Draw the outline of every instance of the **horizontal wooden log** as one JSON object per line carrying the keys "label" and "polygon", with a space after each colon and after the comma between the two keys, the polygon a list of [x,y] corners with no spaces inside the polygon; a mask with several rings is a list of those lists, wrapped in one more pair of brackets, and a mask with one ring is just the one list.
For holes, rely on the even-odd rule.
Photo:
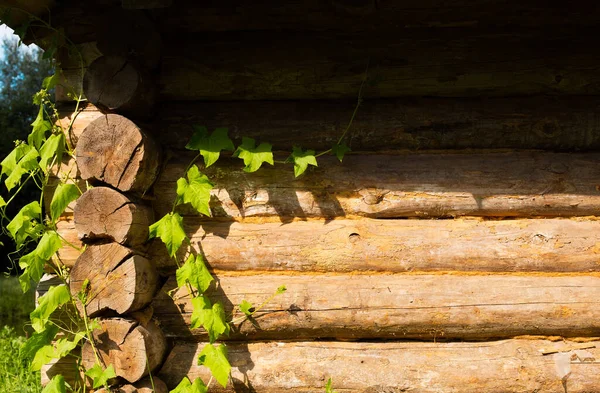
{"label": "horizontal wooden log", "polygon": [[[300,275],[270,274],[250,276],[231,276],[220,274],[218,289],[212,288],[208,295],[212,301],[221,301],[225,306],[226,313],[238,321],[229,339],[237,340],[357,339],[483,340],[530,335],[575,337],[597,335],[599,331],[600,311],[600,278],[596,276],[579,276],[431,275]],[[186,287],[174,292],[174,300],[165,293],[177,287],[174,276],[165,285],[153,302],[154,315],[166,335],[178,339],[194,339],[204,341],[208,339],[203,329],[189,329],[193,309]],[[285,285],[288,291],[273,298],[250,320],[245,320],[238,306],[244,299],[257,306],[270,298],[279,285]]]}
{"label": "horizontal wooden log", "polygon": [[[116,375],[131,383],[135,382],[152,372],[162,363],[166,350],[166,344],[164,336],[161,331],[154,323],[150,322],[144,326],[135,321],[122,318],[112,318],[108,319],[98,319],[101,329],[96,329],[93,334],[98,354],[104,363],[113,365]],[[82,348],[82,364],[87,370],[95,364],[95,358],[90,343],[86,342]]]}
{"label": "horizontal wooden log", "polygon": [[[286,391],[309,393],[323,392],[328,378],[332,378],[334,391],[342,392],[391,392],[416,391],[428,393],[451,392],[477,393],[482,392],[529,392],[538,391],[560,393],[567,391],[571,393],[595,391],[600,384],[600,342],[591,342],[584,345],[585,350],[579,351],[580,345],[569,342],[554,342],[539,340],[509,340],[483,343],[423,343],[417,342],[395,343],[359,343],[313,342],[288,343],[278,342],[228,345],[229,357],[232,367],[232,377],[226,390],[214,384],[210,391],[263,392],[271,393]],[[173,389],[186,374],[192,380],[198,377],[209,380],[210,372],[206,367],[198,366],[196,359],[205,344],[192,345],[186,343],[175,346],[158,375]],[[571,372],[564,383],[556,365],[560,356],[571,356],[566,362]],[[541,351],[562,351],[558,354],[544,355]]]}
{"label": "horizontal wooden log", "polygon": [[[295,221],[286,225],[276,222],[238,223],[195,220],[191,217],[186,220],[185,228],[192,245],[203,252],[213,269],[242,271],[246,270],[342,272],[347,271],[467,271],[528,272],[535,271],[558,272],[585,272],[598,270],[597,255],[600,239],[600,220],[542,219],[498,221],[462,220],[371,220]],[[163,271],[172,271],[175,262],[166,257],[165,247],[159,240],[150,245],[149,258]],[[180,255],[180,260],[185,260],[184,255]]]}
{"label": "horizontal wooden log", "polygon": [[79,369],[78,368],[78,357],[71,355],[67,355],[66,357],[59,359],[52,360],[51,362],[43,366],[40,371],[41,375],[41,379],[40,381],[42,386],[46,386],[52,379],[54,377],[58,375],[62,375],[67,383],[76,391],[81,388],[83,388]]}
{"label": "horizontal wooden log", "polygon": [[180,33],[166,38],[160,80],[162,100],[314,99],[335,98],[356,98],[365,76],[365,68],[369,62],[368,79],[362,93],[365,98],[411,96],[468,97],[549,94],[597,94],[600,90],[598,66],[599,55],[589,51],[592,29],[530,29],[518,30],[494,29],[474,32],[468,29],[451,29],[441,36],[438,31],[406,31],[401,34],[374,33],[341,35],[322,33],[310,34],[258,32],[203,34],[201,40],[195,36],[181,38]]}
{"label": "horizontal wooden log", "polygon": [[[573,153],[507,152],[501,153],[467,153],[380,155],[348,155],[341,165],[335,157],[320,157],[318,168],[312,168],[302,176],[296,179],[291,165],[266,166],[255,173],[250,174],[242,170],[242,161],[235,159],[221,162],[217,168],[209,168],[206,172],[215,186],[211,205],[213,216],[235,218],[277,216],[284,223],[294,218],[361,216],[381,218],[420,217],[428,218],[466,216],[520,217],[543,216],[582,216],[595,215],[600,209],[600,169],[597,164],[600,158],[596,153],[577,154]],[[155,185],[153,206],[159,217],[171,211],[176,195],[176,180],[183,176],[192,156],[179,154],[167,164]],[[192,208],[181,211],[192,213]]]}
{"label": "horizontal wooden log", "polygon": [[77,165],[83,179],[108,184],[124,192],[134,192],[143,195],[153,183],[155,179],[160,166],[160,149],[153,140],[134,123],[123,116],[113,114],[109,114],[93,120],[84,130],[78,139],[76,153]]}
{"label": "horizontal wooden log", "polygon": [[[288,271],[386,271],[390,272],[423,271],[567,272],[597,272],[597,245],[600,241],[600,222],[594,218],[566,219],[535,219],[490,221],[470,219],[442,220],[370,220],[297,221],[284,225],[278,222],[218,222],[197,220],[187,216],[186,232],[196,248],[201,242],[201,248],[213,269],[237,271],[252,270]],[[153,241],[150,246],[148,258],[165,274],[173,273],[176,264],[167,256],[164,245],[159,241]],[[57,230],[63,237],[72,238],[76,232],[71,221],[63,221]],[[65,265],[73,266],[75,254],[66,248],[62,260]],[[183,253],[179,260],[186,260]]]}
{"label": "horizontal wooden log", "polygon": [[85,242],[102,241],[111,241],[135,247],[140,246],[148,240],[149,227],[153,222],[154,215],[152,209],[127,197],[119,192],[107,187],[95,187],[88,190],[78,198],[73,214],[75,227],[79,238]]}
{"label": "horizontal wooden log", "polygon": [[[84,252],[80,255],[70,273],[70,290],[74,299],[79,299],[78,294],[84,290],[86,302],[84,305],[77,301],[78,308],[85,311],[89,317],[95,317],[109,310],[115,311],[119,314],[126,314],[142,309],[150,303],[158,285],[158,275],[153,265],[145,258],[139,255],[135,255],[134,251],[117,243],[106,243],[108,244],[89,245]],[[86,280],[88,284],[86,288],[83,287]]]}
{"label": "horizontal wooden log", "polygon": [[154,375],[152,378],[147,377],[133,385],[128,384],[124,385],[114,388],[114,387],[109,390],[103,389],[98,390],[94,393],[168,393],[168,389],[163,381]]}

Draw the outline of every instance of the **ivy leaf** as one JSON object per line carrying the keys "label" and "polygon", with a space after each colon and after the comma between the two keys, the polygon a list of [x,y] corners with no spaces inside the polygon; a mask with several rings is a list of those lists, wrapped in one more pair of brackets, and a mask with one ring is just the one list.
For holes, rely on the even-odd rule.
{"label": "ivy leaf", "polygon": [[149,227],[149,239],[159,237],[163,242],[168,250],[169,256],[174,257],[180,247],[186,238],[186,235],[183,229],[183,218],[177,213],[169,213],[160,220]]}
{"label": "ivy leaf", "polygon": [[337,393],[333,390],[332,385],[332,380],[333,379],[329,378],[326,384],[325,389],[326,393]]}
{"label": "ivy leaf", "polygon": [[287,291],[287,289],[285,285],[281,285],[283,286],[278,287],[276,291],[277,296],[278,295],[283,293]]}
{"label": "ivy leaf", "polygon": [[170,393],[207,393],[208,389],[200,378],[196,378],[192,384],[188,378],[189,377],[185,377],[174,390],[170,391]]}
{"label": "ivy leaf", "polygon": [[20,210],[6,227],[12,237],[15,241],[18,249],[20,248],[26,239],[31,238],[36,239],[39,235],[36,230],[39,228],[35,220],[40,218],[41,210],[39,202],[35,201],[26,205]]}
{"label": "ivy leaf", "polygon": [[111,363],[107,368],[103,370],[99,364],[95,364],[92,368],[88,369],[85,373],[86,376],[92,378],[93,382],[93,388],[95,389],[101,386],[106,386],[108,380],[116,377],[117,376]]}
{"label": "ivy leaf", "polygon": [[231,366],[227,358],[227,349],[225,345],[221,344],[217,347],[215,347],[211,344],[206,344],[199,356],[199,364],[204,365],[209,368],[212,374],[219,383],[224,387],[226,387],[230,374]]}
{"label": "ivy leaf", "polygon": [[208,130],[203,126],[194,126],[195,133],[193,135],[190,141],[186,146],[187,149],[192,150],[198,150],[204,159],[205,167],[209,167],[219,159],[221,150],[233,151],[235,148],[233,143],[228,136],[228,128],[216,128],[210,136],[208,136]]}
{"label": "ivy leaf", "polygon": [[75,335],[74,339],[70,340],[66,338],[62,338],[51,344],[46,345],[37,351],[30,367],[32,371],[38,371],[46,364],[55,359],[59,359],[64,357],[73,351],[84,336],[85,332],[80,332]]}
{"label": "ivy leaf", "polygon": [[53,255],[61,248],[62,244],[60,237],[56,231],[46,231],[43,235],[35,250],[38,257],[46,261],[52,258]]}
{"label": "ivy leaf", "polygon": [[189,283],[193,288],[197,289],[200,293],[204,293],[208,288],[213,280],[213,277],[206,267],[204,258],[200,255],[195,256],[191,254],[187,259],[184,265],[177,269],[176,274],[177,286],[182,287]]}
{"label": "ivy leaf", "polygon": [[55,222],[65,210],[70,203],[75,200],[80,196],[80,192],[76,185],[70,184],[60,183],[56,189],[53,196],[50,206],[50,211],[53,222]]}
{"label": "ivy leaf", "polygon": [[342,144],[337,144],[333,145],[332,149],[332,153],[335,154],[339,161],[342,162],[343,159],[345,154],[352,150],[344,143],[340,143]]}
{"label": "ivy leaf", "polygon": [[37,332],[40,332],[44,330],[49,320],[50,315],[60,306],[70,301],[70,293],[68,287],[64,284],[60,284],[62,285],[50,287],[47,293],[42,296],[38,300],[38,305],[35,310],[30,313],[30,317],[33,329]]}
{"label": "ivy leaf", "polygon": [[[5,181],[5,185],[9,191],[21,182],[21,179],[23,175],[38,168],[38,159],[39,155],[36,149],[24,144],[22,144],[13,151],[18,149],[25,154],[19,157],[19,152],[15,155],[16,160],[13,167]],[[12,166],[12,162],[8,162],[8,167]],[[20,146],[28,146],[25,148],[19,149]],[[4,171],[4,165],[3,167],[3,173]]]}
{"label": "ivy leaf", "polygon": [[177,196],[185,203],[190,203],[198,212],[207,216],[211,216],[211,213],[209,205],[210,197],[210,190],[215,186],[210,181],[207,176],[201,173],[196,165],[194,165],[187,171],[187,181],[184,177],[177,180]]}
{"label": "ivy leaf", "polygon": [[233,154],[233,156],[244,160],[245,167],[243,171],[250,172],[254,172],[258,170],[264,162],[274,165],[273,158],[273,153],[271,152],[272,146],[271,144],[263,142],[257,147],[255,147],[255,140],[251,138],[243,137],[242,143]]}
{"label": "ivy leaf", "polygon": [[1,195],[0,198],[0,208],[2,208],[6,206],[7,204],[3,197]]}
{"label": "ivy leaf", "polygon": [[211,304],[210,300],[205,296],[199,296],[192,299],[193,311],[191,317],[191,328],[197,328],[201,326],[208,332],[210,344],[211,343],[215,342],[221,334],[229,334],[229,325],[226,321],[225,313],[223,307],[220,303]]}
{"label": "ivy leaf", "polygon": [[240,303],[239,307],[242,312],[247,316],[251,316],[252,314],[255,310],[252,304],[252,303],[249,302],[245,300],[244,300]]}
{"label": "ivy leaf", "polygon": [[45,387],[42,391],[42,393],[66,393],[66,387],[65,383],[64,378],[62,375],[58,374],[59,375],[55,375],[52,379]]}
{"label": "ivy leaf", "polygon": [[20,143],[4,158],[0,164],[2,166],[2,170],[1,175],[10,175],[15,169],[18,163],[21,159],[31,148],[30,146],[24,143]]}
{"label": "ivy leaf", "polygon": [[46,132],[52,130],[52,124],[49,120],[45,119],[44,112],[44,106],[40,105],[37,117],[30,125],[34,127],[28,137],[28,144],[35,147],[37,149],[39,149],[46,138]]}
{"label": "ivy leaf", "polygon": [[48,325],[43,331],[39,332],[34,332],[30,338],[28,338],[24,345],[21,347],[20,352],[21,356],[29,359],[33,359],[37,352],[43,347],[51,343],[55,337],[59,330],[59,328],[55,325]]}
{"label": "ivy leaf", "polygon": [[300,147],[293,147],[292,154],[289,156],[287,161],[293,162],[294,166],[294,171],[295,177],[297,177],[304,173],[309,165],[318,166],[317,163],[314,150],[307,150],[304,153]]}
{"label": "ivy leaf", "polygon": [[43,79],[42,85],[42,89],[49,90],[53,88],[57,85],[59,81],[59,77],[58,73],[56,73]]}
{"label": "ivy leaf", "polygon": [[62,156],[64,149],[64,134],[60,133],[51,135],[44,143],[41,148],[39,153],[40,157],[39,166],[46,175],[48,172],[48,166],[53,164],[55,162],[59,162],[62,160]]}
{"label": "ivy leaf", "polygon": [[31,287],[31,282],[38,283],[44,273],[44,267],[46,260],[41,258],[37,255],[36,250],[35,250],[23,256],[19,260],[19,266],[25,271],[19,276],[19,280],[22,290],[24,293],[28,292]]}

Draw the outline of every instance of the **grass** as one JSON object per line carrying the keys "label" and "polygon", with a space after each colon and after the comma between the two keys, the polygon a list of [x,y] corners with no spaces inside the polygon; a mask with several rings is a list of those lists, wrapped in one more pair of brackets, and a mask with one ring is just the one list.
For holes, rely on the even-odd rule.
{"label": "grass", "polygon": [[32,331],[27,326],[29,319],[29,313],[34,309],[34,291],[24,294],[23,295],[17,277],[0,277],[0,393],[39,393],[42,389],[40,385],[40,372],[30,372],[28,365],[29,361],[20,355],[20,349],[26,340],[25,335]]}

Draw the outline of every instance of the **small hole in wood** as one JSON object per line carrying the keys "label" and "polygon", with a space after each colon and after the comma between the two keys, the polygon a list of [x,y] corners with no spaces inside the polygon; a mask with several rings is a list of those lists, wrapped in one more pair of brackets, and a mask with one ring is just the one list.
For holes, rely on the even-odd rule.
{"label": "small hole in wood", "polygon": [[358,233],[351,233],[349,236],[349,241],[352,243],[354,243],[360,240],[361,237],[360,236]]}

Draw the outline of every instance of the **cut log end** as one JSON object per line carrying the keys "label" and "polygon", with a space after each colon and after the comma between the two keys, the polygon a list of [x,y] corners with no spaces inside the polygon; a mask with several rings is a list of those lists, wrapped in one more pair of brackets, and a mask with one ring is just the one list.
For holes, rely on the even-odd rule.
{"label": "cut log end", "polygon": [[119,192],[106,187],[96,187],[85,192],[78,200],[74,210],[74,221],[79,239],[84,241],[109,240],[133,246],[138,246],[144,243],[148,238],[148,227],[153,221],[153,211],[148,207],[135,203]]}
{"label": "cut log end", "polygon": [[[121,318],[112,318],[110,319],[99,319],[100,329],[95,330],[93,334],[98,353],[104,363],[113,365],[116,375],[131,383],[135,383],[153,371],[161,364],[167,349],[166,340],[160,329],[151,321],[145,326],[140,325],[137,321]],[[87,341],[82,348],[82,363],[86,370],[94,366],[95,359],[91,345]]]}
{"label": "cut log end", "polygon": [[168,393],[168,389],[166,385],[162,380],[157,377],[151,377],[153,378],[148,377],[134,384],[129,384],[123,385],[119,387],[111,388],[110,390],[104,389],[97,390],[96,393],[163,393]]}
{"label": "cut log end", "polygon": [[122,116],[110,114],[98,118],[89,124],[82,133],[77,144],[77,164],[80,170],[82,178],[86,180],[104,182],[122,191],[127,191],[143,193],[150,188],[156,178],[160,164],[160,149],[136,124]]}
{"label": "cut log end", "polygon": [[[93,318],[107,310],[113,310],[121,315],[139,310],[147,306],[151,301],[157,287],[158,277],[155,269],[147,259],[138,255],[133,255],[133,251],[116,243],[99,245],[91,245],[81,254],[71,272],[70,279],[70,289],[74,298],[78,298],[77,294],[84,290],[86,294],[87,301],[85,307],[86,314]],[[83,283],[89,279],[89,288],[83,288]],[[78,304],[81,311],[84,305]]]}

